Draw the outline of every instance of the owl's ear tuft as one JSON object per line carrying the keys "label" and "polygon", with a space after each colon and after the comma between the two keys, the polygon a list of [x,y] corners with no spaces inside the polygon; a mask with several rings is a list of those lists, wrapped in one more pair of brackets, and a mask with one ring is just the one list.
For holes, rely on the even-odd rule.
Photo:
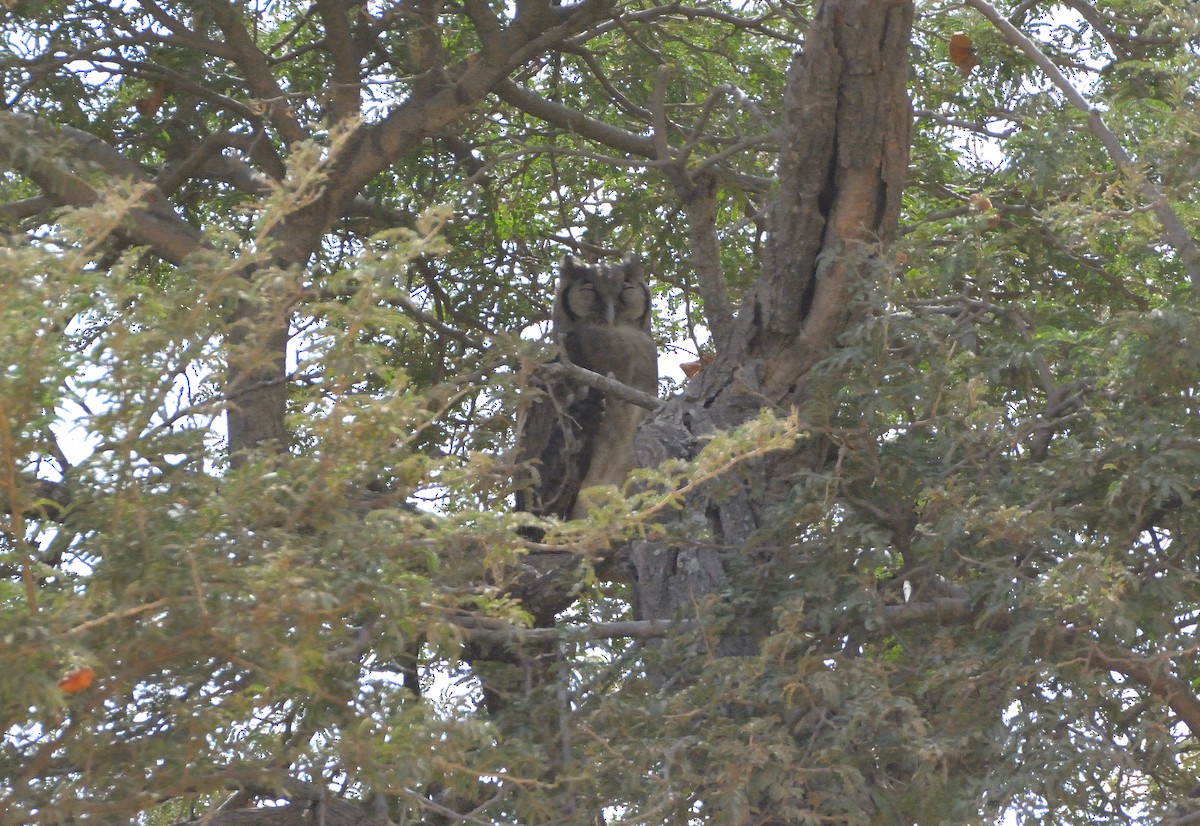
{"label": "owl's ear tuft", "polygon": [[560,276],[565,277],[578,270],[586,269],[586,264],[572,254],[569,253],[565,255],[560,264]]}
{"label": "owl's ear tuft", "polygon": [[644,280],[644,268],[640,258],[631,254],[625,257],[622,262],[625,280]]}

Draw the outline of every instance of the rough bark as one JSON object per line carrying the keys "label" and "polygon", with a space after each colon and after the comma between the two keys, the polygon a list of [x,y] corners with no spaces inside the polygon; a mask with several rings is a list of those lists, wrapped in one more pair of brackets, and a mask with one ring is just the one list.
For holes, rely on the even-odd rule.
{"label": "rough bark", "polygon": [[[692,458],[705,434],[747,421],[766,405],[782,411],[805,397],[808,372],[832,349],[851,320],[855,288],[872,271],[896,230],[912,119],[905,83],[913,3],[870,0],[829,0],[818,8],[801,53],[794,58],[787,82],[778,192],[771,210],[762,275],[743,300],[725,348],[668,408],[642,429],[638,446],[647,465],[669,457]],[[748,493],[711,502],[701,492],[678,515],[688,535],[711,531],[716,540],[703,546],[637,542],[624,552],[623,564],[634,582],[636,618],[657,619],[689,613],[729,584],[719,547],[741,549],[759,525],[763,504]],[[729,652],[741,650],[749,641],[727,639]]]}

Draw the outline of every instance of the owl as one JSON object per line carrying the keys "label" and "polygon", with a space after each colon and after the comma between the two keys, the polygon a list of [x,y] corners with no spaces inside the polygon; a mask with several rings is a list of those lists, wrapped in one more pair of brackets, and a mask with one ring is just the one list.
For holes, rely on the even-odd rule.
{"label": "owl", "polygon": [[[554,379],[541,386],[544,394],[528,409],[518,424],[517,459],[532,466],[533,479],[517,495],[517,509],[564,519],[582,518],[586,513],[579,492],[600,485],[621,485],[633,465],[633,441],[646,410],[633,404],[606,397],[602,391],[565,379]],[[568,255],[560,266],[553,313],[553,336],[565,358],[576,365],[613,378],[622,383],[650,394],[657,393],[657,350],[650,333],[650,295],[640,262],[630,258],[617,265],[587,265]]]}

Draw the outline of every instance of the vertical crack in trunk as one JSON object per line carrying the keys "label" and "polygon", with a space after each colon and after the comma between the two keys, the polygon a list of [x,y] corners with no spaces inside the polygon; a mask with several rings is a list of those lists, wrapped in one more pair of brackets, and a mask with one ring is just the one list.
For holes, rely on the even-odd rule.
{"label": "vertical crack in trunk", "polygon": [[[781,148],[779,190],[771,212],[762,275],[742,301],[727,347],[687,390],[643,429],[639,442],[692,447],[679,457],[694,457],[698,439],[716,429],[737,426],[768,406],[782,409],[804,400],[809,372],[828,353],[851,321],[852,295],[896,231],[909,142],[911,111],[905,88],[913,10],[912,0],[825,0],[817,12],[788,74],[783,110],[789,142]],[[635,613],[639,619],[693,614],[729,585],[725,557],[745,557],[745,545],[770,503],[758,499],[772,484],[749,484],[714,501],[700,490],[677,517],[692,544],[636,543],[623,553],[623,563],[634,572]],[[758,461],[748,472],[777,478],[799,466],[795,456]],[[731,653],[746,652],[754,634],[733,632],[723,649]],[[701,540],[706,530],[719,534],[723,550]]]}

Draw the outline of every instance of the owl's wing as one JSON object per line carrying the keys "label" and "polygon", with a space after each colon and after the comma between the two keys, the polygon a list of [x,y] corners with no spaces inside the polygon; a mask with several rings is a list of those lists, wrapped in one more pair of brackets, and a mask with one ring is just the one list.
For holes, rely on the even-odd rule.
{"label": "owl's wing", "polygon": [[516,509],[543,516],[554,516],[565,520],[571,514],[592,458],[594,438],[604,414],[604,395],[599,391],[564,378],[536,382],[540,395],[518,420],[516,455],[518,465],[528,470],[516,490]]}

